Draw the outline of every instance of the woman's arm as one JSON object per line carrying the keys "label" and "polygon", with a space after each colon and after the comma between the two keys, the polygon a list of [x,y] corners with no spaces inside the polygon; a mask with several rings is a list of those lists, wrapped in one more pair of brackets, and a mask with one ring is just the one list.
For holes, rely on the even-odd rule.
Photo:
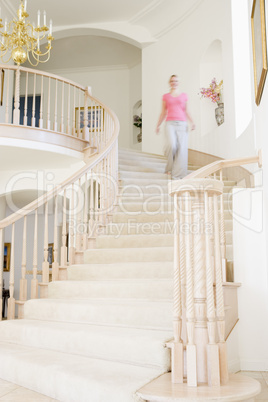
{"label": "woman's arm", "polygon": [[156,133],[158,134],[159,132],[160,126],[164,120],[166,116],[167,112],[166,102],[163,99],[162,104],[162,108],[158,121],[156,129]]}
{"label": "woman's arm", "polygon": [[195,125],[191,116],[189,112],[187,103],[186,102],[185,108],[186,112],[186,116],[188,120],[189,122],[190,120],[191,126],[191,130],[194,130],[195,129]]}

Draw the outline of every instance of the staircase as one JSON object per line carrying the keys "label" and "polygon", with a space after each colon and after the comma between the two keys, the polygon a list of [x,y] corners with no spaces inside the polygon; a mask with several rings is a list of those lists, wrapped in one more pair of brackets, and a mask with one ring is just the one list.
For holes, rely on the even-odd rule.
{"label": "staircase", "polygon": [[[65,402],[125,402],[139,400],[135,393],[142,386],[170,369],[170,351],[165,345],[173,337],[172,318],[173,294],[173,203],[167,189],[168,177],[164,174],[165,158],[124,150],[120,150],[119,157],[120,192],[118,204],[108,224],[94,229],[103,233],[96,238],[92,249],[92,238],[89,243],[90,247],[83,254],[77,253],[76,264],[68,267],[67,280],[51,282],[48,287],[48,299],[33,299],[26,302],[24,308],[24,319],[2,322],[0,334],[1,378]],[[226,283],[226,337],[237,320],[236,299],[236,286]],[[237,183],[225,181],[225,217],[227,240],[227,260],[232,260],[232,222],[229,210],[228,192]]]}

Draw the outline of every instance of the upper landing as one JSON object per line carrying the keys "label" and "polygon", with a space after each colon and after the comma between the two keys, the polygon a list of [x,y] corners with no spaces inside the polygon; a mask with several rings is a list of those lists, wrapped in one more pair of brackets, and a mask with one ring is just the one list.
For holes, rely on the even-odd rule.
{"label": "upper landing", "polygon": [[[90,96],[89,89],[71,81],[49,73],[21,67],[5,65],[0,65],[0,139],[1,151],[0,166],[1,170],[13,170],[25,168],[42,168],[46,167],[55,168],[65,168],[84,159],[84,151],[90,146],[93,152],[98,150],[104,133],[104,106]],[[88,113],[83,112],[87,109]]]}

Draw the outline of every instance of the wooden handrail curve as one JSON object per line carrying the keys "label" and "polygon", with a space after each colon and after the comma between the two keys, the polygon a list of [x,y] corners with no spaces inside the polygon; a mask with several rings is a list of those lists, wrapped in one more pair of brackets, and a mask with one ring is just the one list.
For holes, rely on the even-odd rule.
{"label": "wooden handrail curve", "polygon": [[233,167],[254,163],[258,163],[259,167],[263,166],[262,165],[262,155],[261,150],[259,150],[258,155],[250,157],[241,158],[226,160],[221,160],[213,162],[191,173],[185,177],[185,179],[204,178],[212,174],[216,173],[216,172],[225,168]]}

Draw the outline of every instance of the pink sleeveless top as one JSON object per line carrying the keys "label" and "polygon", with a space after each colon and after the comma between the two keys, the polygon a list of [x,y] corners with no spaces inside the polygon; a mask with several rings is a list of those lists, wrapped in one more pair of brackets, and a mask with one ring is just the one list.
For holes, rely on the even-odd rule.
{"label": "pink sleeveless top", "polygon": [[187,121],[186,110],[186,103],[188,99],[188,97],[186,93],[182,93],[178,96],[174,97],[169,93],[163,95],[163,99],[166,103],[167,112],[166,121],[172,121],[176,120],[183,121]]}

